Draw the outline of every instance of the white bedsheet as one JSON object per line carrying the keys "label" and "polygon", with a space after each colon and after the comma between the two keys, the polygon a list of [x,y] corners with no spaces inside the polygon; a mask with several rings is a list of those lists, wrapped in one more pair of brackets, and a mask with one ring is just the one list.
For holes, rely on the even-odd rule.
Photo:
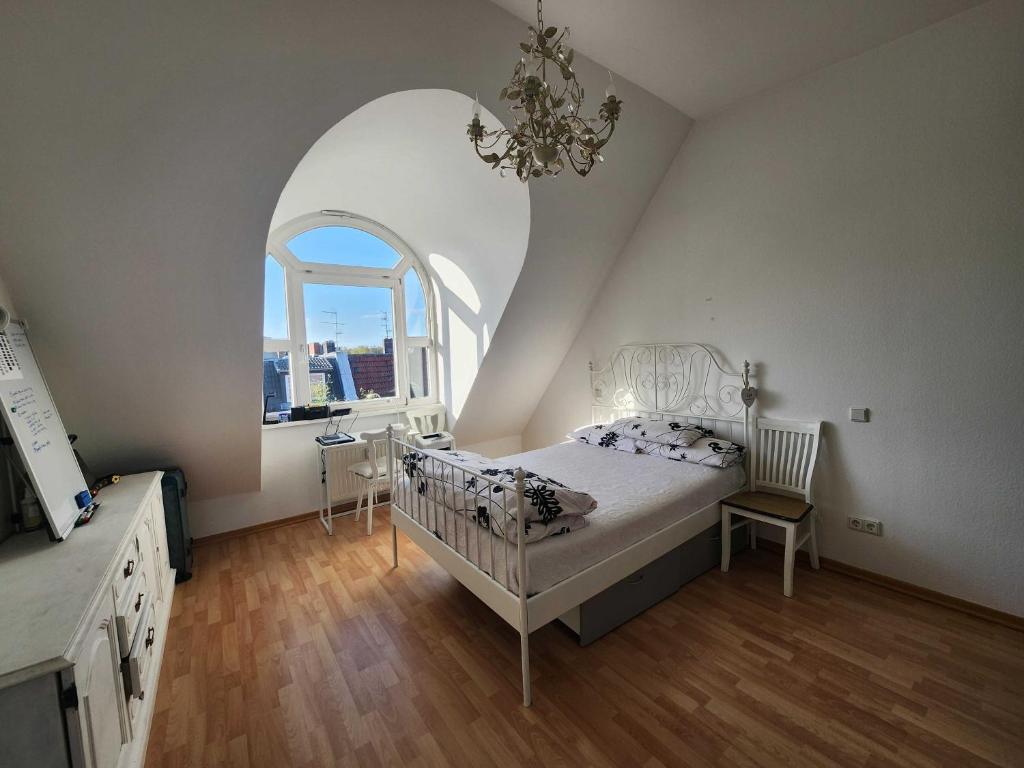
{"label": "white bedsheet", "polygon": [[[587,492],[597,500],[599,506],[587,516],[588,526],[567,534],[550,537],[527,546],[528,595],[540,592],[588,567],[727,496],[743,486],[746,476],[741,466],[722,469],[613,450],[572,441],[504,458],[499,461],[549,476],[575,490]],[[435,518],[434,504],[400,492],[398,501],[409,498],[408,513],[484,569],[491,574],[491,544],[497,579],[518,589],[514,546],[505,547],[504,540],[480,530],[470,521],[468,536],[463,516],[448,514]]]}

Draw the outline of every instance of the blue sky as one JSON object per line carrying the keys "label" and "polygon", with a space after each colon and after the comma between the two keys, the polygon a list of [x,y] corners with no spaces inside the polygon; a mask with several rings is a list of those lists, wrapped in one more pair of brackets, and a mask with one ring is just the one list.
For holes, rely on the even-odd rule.
{"label": "blue sky", "polygon": [[[307,284],[304,289],[307,341],[324,341],[335,337],[334,315],[327,312],[337,312],[340,324],[338,341],[341,346],[381,346],[385,333],[382,314],[386,313],[389,325],[393,328],[394,312],[390,288]],[[344,263],[360,266],[391,267],[401,258],[390,246],[372,235],[350,227],[324,227],[303,233],[289,242],[289,248],[303,261],[318,263]],[[265,314],[264,335],[274,338],[288,338],[284,288],[284,269],[268,256],[265,268]],[[410,335],[426,335],[424,297],[415,273],[411,271],[406,275],[406,301]]]}
{"label": "blue sky", "polygon": [[338,313],[338,321],[344,324],[339,330],[340,336],[336,337],[339,346],[348,347],[361,345],[382,346],[385,335],[383,316],[385,312],[389,327],[393,327],[393,308],[390,288],[377,287],[307,284],[304,288],[304,297],[307,341],[324,341],[335,338],[334,314],[326,314],[324,310]]}

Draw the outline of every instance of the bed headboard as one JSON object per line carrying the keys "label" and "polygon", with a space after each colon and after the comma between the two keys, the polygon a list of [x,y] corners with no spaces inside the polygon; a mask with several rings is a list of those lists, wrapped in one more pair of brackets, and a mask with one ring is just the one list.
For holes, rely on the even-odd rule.
{"label": "bed headboard", "polygon": [[750,365],[745,360],[743,373],[726,371],[709,347],[698,343],[649,344],[624,344],[613,353],[607,366],[599,369],[591,362],[592,416],[598,422],[633,415],[673,417],[713,429],[717,435],[752,448],[751,409],[758,392],[750,383]]}

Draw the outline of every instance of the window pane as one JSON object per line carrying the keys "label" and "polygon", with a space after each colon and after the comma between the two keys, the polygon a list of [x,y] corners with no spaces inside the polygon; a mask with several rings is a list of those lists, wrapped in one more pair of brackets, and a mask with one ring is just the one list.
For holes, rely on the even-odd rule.
{"label": "window pane", "polygon": [[285,275],[283,267],[271,256],[267,255],[265,261],[264,331],[264,337],[278,339],[288,339],[285,288]]}
{"label": "window pane", "polygon": [[407,353],[409,370],[410,398],[419,398],[429,396],[429,372],[428,357],[429,351],[427,347],[409,347]]}
{"label": "window pane", "polygon": [[291,239],[287,244],[290,251],[301,261],[313,263],[382,268],[393,268],[401,259],[401,255],[380,238],[353,227],[327,226],[306,231]]}
{"label": "window pane", "polygon": [[263,352],[263,390],[267,414],[273,414],[290,410],[292,403],[289,353],[285,352]]}
{"label": "window pane", "polygon": [[415,269],[410,268],[404,276],[407,332],[408,337],[424,337],[428,336],[426,314],[425,297],[420,279]]}
{"label": "window pane", "polygon": [[390,288],[317,284],[305,284],[304,292],[306,335],[309,347],[309,373],[312,404],[323,404],[334,401],[394,397],[396,393],[393,326],[393,296]]}

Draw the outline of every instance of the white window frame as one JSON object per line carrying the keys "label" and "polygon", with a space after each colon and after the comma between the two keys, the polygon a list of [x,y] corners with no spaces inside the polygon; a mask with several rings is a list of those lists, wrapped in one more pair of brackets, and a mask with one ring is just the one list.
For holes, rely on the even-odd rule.
{"label": "white window frame", "polygon": [[[264,338],[264,351],[289,351],[292,391],[289,395],[294,406],[310,404],[309,358],[304,305],[304,287],[309,284],[379,287],[388,287],[392,290],[396,395],[366,400],[335,401],[330,404],[362,411],[392,411],[439,402],[438,393],[436,325],[432,286],[429,275],[413,251],[397,234],[375,221],[345,211],[322,211],[298,217],[280,226],[269,235],[266,252],[283,267],[285,279],[285,298],[289,338],[285,340]],[[383,240],[401,256],[393,268],[380,268],[303,262],[288,248],[287,243],[303,232],[327,226],[340,226],[358,229]],[[408,337],[404,277],[409,269],[415,270],[424,294],[428,337]],[[410,398],[409,348],[428,347],[428,397]]]}

